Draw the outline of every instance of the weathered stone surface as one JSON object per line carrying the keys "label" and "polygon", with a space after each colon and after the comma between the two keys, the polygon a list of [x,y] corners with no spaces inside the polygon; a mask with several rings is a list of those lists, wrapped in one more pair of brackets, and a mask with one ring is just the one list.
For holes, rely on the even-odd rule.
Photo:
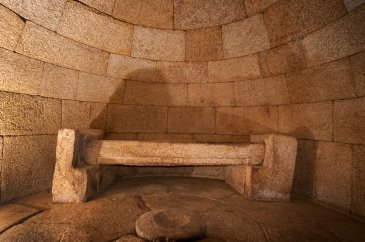
{"label": "weathered stone surface", "polygon": [[365,144],[365,98],[356,98],[358,99],[340,100],[334,102],[334,140],[339,142],[359,144]]}
{"label": "weathered stone surface", "polygon": [[61,115],[60,111],[61,107],[61,102],[58,100],[20,94],[0,92],[0,115],[0,134],[7,135],[46,134],[55,134],[60,127],[61,119]]}
{"label": "weathered stone surface", "polygon": [[39,211],[36,209],[31,207],[27,207],[22,205],[16,204],[8,204],[0,207],[0,233],[5,231],[5,230],[37,213]]}
{"label": "weathered stone surface", "polygon": [[124,236],[123,236],[120,238],[114,241],[115,242],[142,242],[146,241],[136,236],[132,235],[126,235]]}
{"label": "weathered stone surface", "polygon": [[146,133],[142,133],[138,134],[138,140],[159,140],[168,141],[166,140],[176,141],[180,140],[183,141],[193,141],[193,135],[191,134],[172,134],[164,133],[160,134]]}
{"label": "weathered stone surface", "polygon": [[76,100],[83,101],[97,102],[106,103],[121,103],[123,99],[124,85],[124,80],[102,76],[85,73],[80,72],[77,90]]}
{"label": "weathered stone surface", "polygon": [[99,14],[79,3],[71,1],[73,2],[67,2],[59,25],[56,31],[60,34],[87,45],[92,46],[105,51],[127,55],[130,55],[131,51],[133,36],[133,26],[117,20],[103,14]]}
{"label": "weathered stone surface", "polygon": [[25,24],[23,20],[17,15],[2,5],[0,5],[0,36],[2,36],[0,39],[0,47],[11,50],[14,50],[15,47],[21,34]]}
{"label": "weathered stone surface", "polygon": [[234,86],[233,82],[229,82],[225,83],[220,83],[198,84],[188,84],[188,102],[190,106],[233,106],[235,102],[234,95]]}
{"label": "weathered stone surface", "polygon": [[194,134],[194,140],[199,141],[197,142],[212,143],[248,143],[251,141],[250,140],[249,136],[245,135],[229,135],[209,134]]}
{"label": "weathered stone surface", "polygon": [[290,103],[288,90],[285,77],[283,76],[278,76],[276,77],[271,77],[262,79],[242,81],[234,83],[235,87],[235,98],[237,106],[247,106],[270,105],[286,104]]}
{"label": "weathered stone surface", "polygon": [[170,107],[168,114],[168,129],[169,133],[214,133],[215,129],[215,111],[213,108],[193,107]]}
{"label": "weathered stone surface", "polygon": [[37,95],[39,89],[41,85],[42,71],[44,65],[42,62],[26,57],[4,49],[0,49],[0,90],[21,93]]}
{"label": "weathered stone surface", "polygon": [[141,0],[137,1],[131,0],[116,0],[113,12],[113,17],[120,19],[124,21],[138,25],[149,27],[159,28],[166,29],[173,29],[173,0]]}
{"label": "weathered stone surface", "polygon": [[24,18],[32,21],[51,30],[56,30],[59,23],[66,0],[46,0],[48,1],[40,0],[27,1],[19,0],[1,0],[1,4],[12,10]]}
{"label": "weathered stone surface", "polygon": [[41,96],[58,98],[67,99],[75,99],[77,90],[79,72],[71,69],[68,69],[51,64],[45,63],[44,65],[42,79],[42,86],[38,92]]}
{"label": "weathered stone surface", "polygon": [[107,130],[110,132],[130,132],[135,133],[139,132],[154,133],[165,133],[167,129],[167,107],[138,106],[119,105],[113,104],[108,106],[108,111]]}
{"label": "weathered stone surface", "polygon": [[223,176],[226,183],[230,186],[236,191],[241,194],[244,194],[245,191],[246,181],[249,177],[251,169],[249,166],[241,165],[239,166],[226,166],[224,167]]}
{"label": "weathered stone surface", "polygon": [[55,162],[55,155],[56,139],[55,135],[42,135],[38,136],[4,136],[4,151],[2,165],[2,176],[1,187],[2,191],[1,198],[2,203],[37,192],[46,190],[51,187],[53,171]]}
{"label": "weathered stone surface", "polygon": [[124,99],[123,104],[144,105],[170,106],[183,106],[187,104],[187,84],[173,84],[157,83],[153,83],[134,81],[127,81],[125,87]]}
{"label": "weathered stone surface", "polygon": [[350,209],[351,191],[351,174],[352,152],[351,145],[345,144],[326,142],[319,142],[315,164],[315,187],[317,199],[346,209]]}
{"label": "weathered stone surface", "polygon": [[251,16],[255,14],[263,12],[263,11],[271,5],[277,2],[279,0],[247,0],[243,3],[245,3],[245,9],[248,16]]}
{"label": "weathered stone surface", "polygon": [[300,71],[287,74],[287,82],[291,100],[294,103],[314,102],[349,98],[356,97],[355,87],[353,81],[349,60],[347,58],[339,61],[329,63],[324,65],[313,67]]}
{"label": "weathered stone surface", "polygon": [[126,56],[111,54],[109,59],[107,71],[107,75],[124,79],[134,80],[147,81],[155,81],[156,71],[156,62],[148,60],[133,58]]}
{"label": "weathered stone surface", "polygon": [[54,206],[52,202],[52,196],[48,191],[46,192],[42,192],[36,193],[31,195],[17,200],[16,203],[19,204],[26,206],[35,208],[41,210],[45,210],[50,209]]}
{"label": "weathered stone surface", "polygon": [[192,168],[193,172],[192,170],[191,176],[198,177],[210,178],[219,179],[224,179],[223,174],[223,167],[225,166],[195,166],[193,167]]}
{"label": "weathered stone surface", "polygon": [[80,2],[84,2],[83,3],[92,7],[100,11],[108,14],[112,14],[112,13],[115,3],[116,0],[80,0]]}
{"label": "weathered stone surface", "polygon": [[256,15],[249,18],[236,22],[231,23],[222,27],[222,32],[224,48],[224,57],[229,58],[248,55],[259,52],[266,49],[270,48],[270,45],[266,29],[264,24],[262,15]]}
{"label": "weathered stone surface", "polygon": [[348,11],[351,11],[357,7],[361,5],[365,2],[364,0],[344,0],[344,2]]}
{"label": "weathered stone surface", "polygon": [[98,103],[82,102],[67,100],[62,100],[62,128],[72,128],[76,129],[85,128],[93,128],[104,129],[106,125],[106,117],[107,109],[105,104]]}
{"label": "weathered stone surface", "polygon": [[253,79],[260,77],[260,72],[258,60],[258,55],[252,55],[250,56],[216,61],[212,61],[208,63],[208,73],[210,82],[220,82],[235,81]]}
{"label": "weathered stone surface", "polygon": [[255,134],[276,133],[278,130],[278,107],[269,107],[263,106],[261,107],[225,107],[217,108],[216,127],[216,133],[221,134],[239,134],[244,135]]}
{"label": "weathered stone surface", "polygon": [[310,34],[303,39],[303,45],[305,53],[307,65],[311,66],[339,59],[356,53],[364,49],[365,41],[363,37],[365,34],[365,24],[363,20],[365,5],[362,6],[353,11],[340,19],[328,25],[317,31]]}
{"label": "weathered stone surface", "polygon": [[357,95],[360,96],[365,96],[365,74],[363,70],[365,69],[365,51],[363,51],[353,56],[349,57],[352,71],[352,75],[353,77]]}
{"label": "weathered stone surface", "polygon": [[174,3],[174,27],[177,29],[195,29],[205,27],[216,26],[231,22],[245,18],[244,6],[244,2],[237,0],[202,0],[198,1],[184,0],[176,0]]}
{"label": "weathered stone surface", "polygon": [[160,82],[183,83],[204,83],[208,82],[208,62],[157,62],[156,82]]}
{"label": "weathered stone surface", "polygon": [[132,52],[132,57],[142,58],[156,60],[179,61],[185,61],[185,34],[183,31],[171,30],[164,30],[148,28],[140,27],[135,26],[134,31],[134,36]]}
{"label": "weathered stone surface", "polygon": [[365,205],[364,201],[365,197],[365,190],[364,186],[365,182],[365,165],[364,161],[365,153],[365,146],[361,145],[354,145],[353,147],[352,158],[352,192],[351,194],[352,198],[351,211],[362,216],[365,216]]}
{"label": "weathered stone surface", "polygon": [[190,30],[186,32],[186,60],[191,61],[205,61],[223,59],[223,50],[222,27],[210,27],[212,28],[207,28],[194,30]]}
{"label": "weathered stone surface", "polygon": [[259,53],[259,56],[262,72],[264,76],[269,76],[281,74],[305,68],[305,63],[304,54],[302,48],[301,42],[296,41],[294,42],[290,42],[284,45],[265,51]]}
{"label": "weathered stone surface", "polygon": [[346,10],[342,0],[314,0],[316,1],[308,0],[282,0],[270,6],[264,14],[264,19],[272,46],[277,46],[293,39],[304,35],[322,27],[331,22],[337,19],[346,13]]}
{"label": "weathered stone surface", "polygon": [[85,45],[69,39],[39,26],[33,23],[28,21],[25,27],[21,38],[16,48],[16,52],[20,53],[33,58],[43,60],[43,61],[70,68],[97,74],[105,74],[106,70],[109,53]]}
{"label": "weathered stone surface", "polygon": [[322,102],[320,103],[314,103],[291,105],[287,105],[279,106],[279,132],[292,135],[298,138],[309,139],[314,139],[318,140],[329,141],[333,139],[332,131],[333,127],[332,122],[332,102]]}

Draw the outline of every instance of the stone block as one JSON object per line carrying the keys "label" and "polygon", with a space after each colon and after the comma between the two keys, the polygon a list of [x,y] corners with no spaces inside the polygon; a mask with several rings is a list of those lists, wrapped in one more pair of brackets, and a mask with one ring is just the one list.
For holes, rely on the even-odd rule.
{"label": "stone block", "polygon": [[353,145],[352,160],[352,199],[351,210],[352,212],[361,216],[365,216],[365,185],[364,187],[365,181],[365,164],[364,160],[365,154],[365,146],[361,145]]}
{"label": "stone block", "polygon": [[102,12],[111,15],[109,14],[113,14],[112,13],[115,3],[116,0],[81,0],[79,1],[98,10]]}
{"label": "stone block", "polygon": [[212,27],[210,28],[199,29],[193,30],[188,30],[186,33],[186,60],[191,61],[205,61],[223,59],[223,50],[222,27]]}
{"label": "stone block", "polygon": [[205,143],[248,143],[251,141],[250,140],[249,136],[245,135],[230,135],[210,134],[194,134],[194,140]]}
{"label": "stone block", "polygon": [[334,140],[338,142],[350,143],[355,144],[365,144],[365,97],[360,98],[345,100],[339,100],[334,102]]}
{"label": "stone block", "polygon": [[224,56],[226,58],[230,58],[247,55],[259,52],[270,48],[270,45],[266,29],[264,24],[262,15],[256,15],[249,18],[239,21],[228,24],[223,26],[222,29]]}
{"label": "stone block", "polygon": [[134,80],[147,81],[155,81],[156,71],[156,62],[153,61],[129,57],[115,54],[111,54],[109,59],[107,71],[107,75],[124,79]]}
{"label": "stone block", "polygon": [[180,106],[187,105],[187,84],[173,84],[157,83],[153,83],[134,81],[127,81],[125,87],[124,99],[123,104],[144,105],[169,106]]}
{"label": "stone block", "polygon": [[286,75],[288,87],[292,103],[316,102],[330,100],[343,99],[356,97],[355,89],[351,72],[350,64],[348,59],[342,59],[342,60],[315,67],[311,67],[307,69],[290,73]]}
{"label": "stone block", "polygon": [[208,82],[208,62],[157,62],[156,82],[184,83],[204,83]]}
{"label": "stone block", "polygon": [[245,3],[245,9],[248,16],[251,16],[255,14],[263,12],[263,11],[271,5],[277,2],[279,0],[247,0],[243,3]]}
{"label": "stone block", "polygon": [[198,177],[202,177],[218,179],[223,179],[224,167],[222,166],[194,166],[192,171],[191,176]]}
{"label": "stone block", "polygon": [[302,48],[301,42],[297,41],[293,41],[295,42],[290,42],[284,45],[259,53],[259,56],[261,67],[262,72],[264,76],[271,76],[285,73],[297,70],[305,69],[305,63],[304,54]]}
{"label": "stone block", "polygon": [[193,107],[170,107],[168,114],[168,132],[171,133],[215,133],[215,111],[213,108]]}
{"label": "stone block", "polygon": [[30,207],[25,206],[18,204],[8,204],[6,205],[2,205],[0,209],[0,233],[4,232],[4,231],[13,226],[23,221],[39,212],[37,209]]}
{"label": "stone block", "polygon": [[109,57],[109,53],[85,45],[67,38],[48,30],[28,21],[25,27],[21,38],[16,48],[16,52],[20,53],[27,56],[47,62],[73,69],[79,70],[96,74],[105,74]]}
{"label": "stone block", "polygon": [[83,102],[74,101],[68,100],[62,100],[62,128],[69,128],[76,129],[87,128],[91,128],[104,129],[106,125],[106,119],[107,109],[106,104],[99,103]]}
{"label": "stone block", "polygon": [[2,5],[0,5],[0,36],[2,36],[0,39],[0,47],[11,50],[14,50],[17,43],[20,37],[25,24],[24,23],[24,22],[19,16]]}
{"label": "stone block", "polygon": [[32,21],[38,24],[51,30],[56,30],[60,20],[66,0],[46,0],[48,1],[40,0],[27,1],[19,0],[1,0],[1,4],[10,9],[24,18]]}
{"label": "stone block", "polygon": [[219,83],[197,84],[188,84],[188,102],[189,106],[232,106],[235,104],[234,95],[234,86],[233,82],[229,82],[225,83]]}
{"label": "stone block", "polygon": [[285,77],[283,76],[278,76],[276,77],[272,77],[261,79],[235,82],[235,98],[237,106],[249,106],[272,105],[286,104],[290,103],[288,90]]}
{"label": "stone block", "polygon": [[15,53],[4,49],[0,49],[0,90],[19,93],[32,94],[34,95],[37,94],[41,85],[43,62],[38,61]]}
{"label": "stone block", "polygon": [[327,62],[333,61],[354,54],[363,50],[365,45],[365,41],[363,37],[365,34],[365,23],[363,19],[365,9],[365,5],[362,6],[336,21],[326,26],[321,29],[310,34],[303,39],[303,45],[305,53],[307,65],[312,66]]}
{"label": "stone block", "polygon": [[0,134],[5,135],[19,135],[42,134],[56,134],[61,125],[61,102],[58,100],[27,95],[3,92],[0,92],[0,115]]}
{"label": "stone block", "polygon": [[357,95],[360,96],[365,96],[365,71],[364,73],[365,67],[365,51],[363,51],[359,53],[350,57],[349,58],[351,66],[352,71],[352,75],[353,77]]}
{"label": "stone block", "polygon": [[45,63],[44,66],[42,78],[42,86],[38,92],[41,96],[57,98],[66,99],[75,99],[76,95],[78,82],[79,72],[74,70],[61,67],[51,64]]}
{"label": "stone block", "polygon": [[138,135],[138,140],[160,140],[164,141],[168,140],[175,141],[192,141],[193,139],[193,135],[191,134],[177,134],[159,133],[161,134],[155,133],[157,134],[149,133],[141,133],[139,134]]}
{"label": "stone block", "polygon": [[124,87],[124,80],[109,77],[101,76],[80,72],[79,77],[79,83],[78,81],[76,100],[83,101],[95,102],[108,103],[122,103],[123,99]]}
{"label": "stone block", "polygon": [[223,134],[246,135],[255,134],[276,133],[278,130],[278,108],[274,106],[264,106],[260,107],[225,107],[217,108],[216,127],[216,134]]}
{"label": "stone block", "polygon": [[319,142],[315,164],[315,176],[316,198],[324,202],[330,203],[336,206],[347,209],[350,209],[351,191],[351,175],[352,151],[351,146],[352,145],[328,142]]}
{"label": "stone block", "polygon": [[111,140],[138,140],[138,134],[132,133],[107,133],[104,139]]}
{"label": "stone block", "polygon": [[55,161],[56,135],[42,135],[38,136],[4,136],[4,146],[2,166],[2,179],[1,186],[2,190],[1,199],[2,203],[7,202],[13,199],[21,197],[49,189],[51,186]]}
{"label": "stone block", "polygon": [[140,132],[149,133],[165,133],[167,130],[167,107],[137,106],[133,106],[112,104],[108,106],[107,132],[125,132],[136,133]]}
{"label": "stone block", "polygon": [[271,5],[264,14],[264,19],[272,46],[277,46],[316,30],[337,19],[346,13],[346,10],[342,0],[283,0]]}
{"label": "stone block", "polygon": [[185,61],[185,32],[181,31],[173,30],[164,30],[148,28],[140,27],[135,26],[134,31],[134,36],[132,52],[132,57],[156,60],[179,61]]}
{"label": "stone block", "polygon": [[321,102],[319,103],[298,104],[292,105],[285,105],[279,106],[279,129],[280,133],[284,133],[292,135],[298,138],[307,139],[311,139],[327,141],[331,141],[333,138],[332,132],[333,130],[332,106],[332,102]]}
{"label": "stone block", "polygon": [[85,6],[77,2],[71,1],[66,4],[60,23],[57,29],[57,32],[62,35],[77,41],[96,48],[110,52],[126,55],[130,55],[131,51],[133,36],[133,26],[129,24],[116,20],[104,14],[100,14]]}
{"label": "stone block", "polygon": [[174,25],[175,29],[194,29],[206,27],[216,26],[235,21],[245,18],[244,4],[241,0],[202,0],[198,1],[182,0],[175,0],[174,3]]}
{"label": "stone block", "polygon": [[210,82],[223,82],[244,80],[255,79],[260,77],[260,70],[258,60],[258,55],[252,55],[250,56],[216,61],[212,61],[208,63],[208,74]]}
{"label": "stone block", "polygon": [[116,18],[133,24],[142,26],[158,28],[163,29],[173,29],[173,21],[174,23],[173,14],[173,0],[141,0],[137,1],[131,0],[116,0],[114,8],[112,15]]}
{"label": "stone block", "polygon": [[345,4],[347,9],[349,12],[356,8],[364,3],[365,3],[365,1],[363,0],[344,0],[344,4]]}

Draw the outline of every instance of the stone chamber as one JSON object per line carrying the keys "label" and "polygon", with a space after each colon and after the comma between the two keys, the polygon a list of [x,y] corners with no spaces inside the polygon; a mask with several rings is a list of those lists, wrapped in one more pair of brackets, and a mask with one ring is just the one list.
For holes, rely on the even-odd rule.
{"label": "stone chamber", "polygon": [[[142,241],[136,234],[135,223],[142,214],[160,209],[180,208],[191,212],[206,224],[204,241],[365,241],[365,0],[77,0],[0,0],[0,241]],[[53,204],[50,192],[55,167],[57,132],[64,128],[73,129],[104,129],[106,140],[169,141],[188,141],[206,143],[248,143],[251,135],[272,134],[289,135],[298,139],[291,202],[264,202],[247,200],[223,182],[223,166],[152,167],[116,166],[117,181],[86,203]],[[179,223],[179,219],[161,218],[164,223]]]}

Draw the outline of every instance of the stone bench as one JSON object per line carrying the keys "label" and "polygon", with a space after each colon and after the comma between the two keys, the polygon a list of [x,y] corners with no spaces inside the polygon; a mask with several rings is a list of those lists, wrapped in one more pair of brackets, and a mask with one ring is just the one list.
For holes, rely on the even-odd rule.
{"label": "stone bench", "polygon": [[63,129],[59,131],[56,152],[56,163],[52,188],[53,202],[63,203],[68,202],[81,202],[86,201],[114,181],[114,165],[136,166],[224,166],[224,178],[227,184],[251,200],[276,201],[289,201],[290,197],[296,156],[297,142],[295,138],[281,135],[257,135],[251,136],[251,143],[202,143],[163,141],[139,141],[103,140],[103,131],[90,129],[82,130]]}

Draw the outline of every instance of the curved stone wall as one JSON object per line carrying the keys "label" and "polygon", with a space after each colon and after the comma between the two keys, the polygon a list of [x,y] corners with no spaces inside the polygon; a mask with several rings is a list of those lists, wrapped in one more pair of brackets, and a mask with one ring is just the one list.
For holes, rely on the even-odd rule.
{"label": "curved stone wall", "polygon": [[[362,0],[318,0],[313,1],[291,0],[156,0],[150,1],[110,0],[37,0],[30,2],[18,0],[0,0],[0,127],[1,201],[5,202],[18,197],[49,188],[53,172],[55,140],[59,128],[98,128],[108,130],[110,139],[134,139],[195,140],[205,142],[227,142],[248,141],[249,134],[280,133],[295,135],[299,140],[299,150],[293,192],[322,201],[361,215],[365,214],[363,201],[365,194],[362,184],[364,180],[365,132],[364,25],[365,6]],[[122,175],[146,175],[157,172],[202,176],[221,176],[221,168],[188,168],[160,169],[123,169]]]}

